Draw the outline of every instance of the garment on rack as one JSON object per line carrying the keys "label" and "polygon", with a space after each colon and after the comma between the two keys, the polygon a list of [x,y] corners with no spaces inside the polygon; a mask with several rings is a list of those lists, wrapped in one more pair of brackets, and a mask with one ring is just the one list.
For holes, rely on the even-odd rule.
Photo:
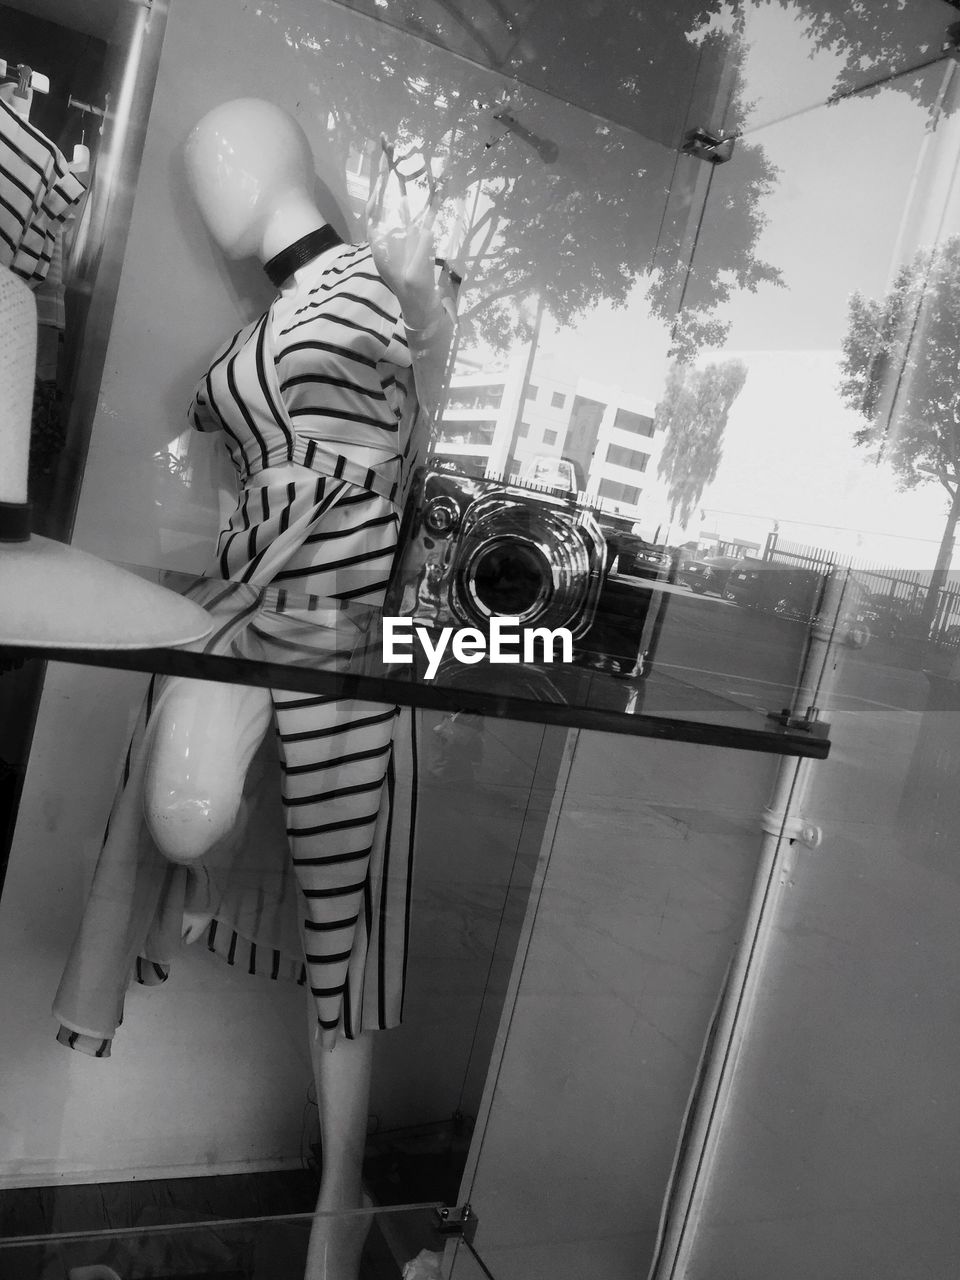
{"label": "garment on rack", "polygon": [[85,188],[71,172],[63,155],[43,134],[0,99],[0,261],[34,287],[45,279],[55,251],[55,235],[63,220],[84,194]]}
{"label": "garment on rack", "polygon": [[[426,426],[417,406],[411,362],[397,300],[378,275],[368,246],[339,245],[300,269],[265,315],[239,332],[217,357],[197,391],[190,417],[195,428],[222,432],[240,479],[237,509],[221,532],[211,575],[260,588],[276,583],[290,602],[303,593],[381,607],[396,547],[401,497]],[[272,690],[281,776],[273,782],[283,801],[284,843],[261,841],[242,869],[196,868],[211,879],[209,948],[233,964],[269,976],[290,951],[277,941],[278,897],[292,887],[302,942],[297,959],[314,996],[321,1035],[325,1042],[398,1023],[401,1015],[407,951],[415,811],[416,734],[410,709],[349,699]],[[141,815],[143,753],[135,740],[92,887],[91,904],[108,921],[126,894],[137,898],[120,963],[98,963],[107,952],[103,931],[87,911],[55,1004],[63,1044],[105,1056],[116,1025],[126,982],[166,976],[172,928],[189,890],[183,868],[167,865],[146,835]],[[146,743],[158,720],[148,715],[137,730]],[[277,477],[266,469],[291,462],[303,469]],[[154,695],[161,704],[170,681],[158,681]]]}
{"label": "garment on rack", "polygon": [[44,279],[36,284],[35,293],[38,327],[63,331],[66,326],[66,312],[65,289],[63,266],[63,226],[56,226],[50,244],[51,255],[49,265]]}

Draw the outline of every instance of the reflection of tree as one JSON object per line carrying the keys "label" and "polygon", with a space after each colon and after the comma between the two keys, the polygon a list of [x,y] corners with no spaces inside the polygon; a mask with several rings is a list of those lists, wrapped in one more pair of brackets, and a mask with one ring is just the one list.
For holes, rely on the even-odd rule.
{"label": "reflection of tree", "polygon": [[873,301],[857,294],[851,299],[848,330],[845,338],[840,391],[846,402],[861,414],[866,423],[855,434],[855,443],[868,451],[872,459],[883,459],[892,469],[902,490],[937,482],[949,497],[948,514],[923,618],[930,625],[949,568],[960,509],[960,377],[957,370],[960,347],[960,236],[953,236],[934,251],[923,251],[901,268],[885,297]]}
{"label": "reflection of tree", "polygon": [[[906,93],[931,111],[936,107],[940,86],[940,77],[927,74],[901,75],[908,68],[921,65],[937,57],[948,25],[960,17],[950,6],[953,2],[926,7],[897,0],[870,0],[870,4],[851,4],[836,0],[761,0],[766,6],[774,2],[781,8],[798,13],[801,29],[817,50],[838,56],[842,61],[833,92],[835,97],[843,96],[860,86],[881,84],[888,76],[899,75],[892,87]],[[950,110],[949,104],[943,103],[941,109]]]}
{"label": "reflection of tree", "polygon": [[[651,306],[671,323],[692,251],[690,232],[702,194],[703,163],[677,153],[693,91],[713,103],[728,54],[728,38],[715,31],[691,41],[687,20],[696,5],[657,7],[601,3],[562,7],[561,21],[550,22],[552,44],[543,50],[548,92],[561,90],[559,68],[578,58],[577,85],[603,85],[604,119],[516,85],[508,51],[497,73],[388,31],[374,42],[372,25],[325,5],[323,21],[298,29],[275,3],[272,14],[312,93],[301,102],[325,120],[324,143],[345,167],[352,149],[378,138],[382,129],[402,140],[422,140],[445,166],[443,191],[449,207],[461,201],[471,226],[464,252],[473,276],[461,307],[463,338],[478,337],[500,348],[530,333],[516,302],[535,294],[561,325],[602,300],[623,306],[639,278],[649,276]],[[711,249],[698,256],[695,285],[686,298],[690,340],[722,337],[713,312],[731,293],[777,277],[773,268],[759,260],[754,249],[762,221],[759,205],[775,176],[758,145],[740,144],[736,195],[712,212]],[[483,144],[504,131],[490,127],[490,105],[503,90],[514,90],[510,110],[535,133],[559,142],[559,161],[549,164],[530,146],[509,133],[489,148]],[[667,96],[651,91],[651,76],[670,83],[679,73],[686,87]]]}
{"label": "reflection of tree", "polygon": [[[480,6],[465,0],[344,0],[345,7],[317,5],[317,18],[298,26],[278,0],[262,0],[261,13],[274,22],[287,47],[282,56],[310,89],[302,109],[316,111],[326,143],[345,165],[351,148],[379,138],[380,132],[425,143],[446,163],[446,197],[462,201],[473,226],[465,254],[471,259],[472,283],[461,304],[464,340],[477,336],[501,348],[530,333],[517,302],[534,294],[561,325],[601,301],[623,306],[638,280],[647,280],[653,311],[672,325],[682,305],[674,350],[685,358],[726,336],[718,310],[735,292],[778,280],[776,268],[757,257],[764,202],[778,176],[758,143],[741,137],[732,163],[707,194],[704,163],[678,153],[685,128],[698,123],[737,134],[747,117],[738,70],[742,49],[743,7],[720,0],[676,0],[668,6],[611,0],[495,0]],[[921,60],[915,7],[897,0],[851,5],[835,0],[755,0],[794,12],[814,47],[842,59],[837,91]],[[560,142],[559,162],[550,164],[514,135],[485,150],[490,120],[475,104],[489,105],[505,88],[515,92],[510,108],[533,132]],[[937,77],[906,77],[896,85],[922,100]],[[706,193],[708,202],[701,237],[699,218]]]}
{"label": "reflection of tree", "polygon": [[722,455],[723,438],[730,410],[745,383],[747,367],[739,361],[728,360],[698,369],[676,362],[670,370],[663,396],[655,411],[655,429],[666,433],[657,472],[665,480],[671,509],[671,519],[678,518],[681,525],[686,525],[708,484],[716,478]]}

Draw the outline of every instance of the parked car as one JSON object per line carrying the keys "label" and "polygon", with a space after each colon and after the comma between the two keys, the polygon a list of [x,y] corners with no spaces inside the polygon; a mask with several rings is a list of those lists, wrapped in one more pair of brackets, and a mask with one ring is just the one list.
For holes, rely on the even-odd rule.
{"label": "parked car", "polygon": [[672,557],[670,549],[663,545],[650,542],[633,532],[633,520],[600,511],[597,518],[607,543],[612,571],[629,576],[650,579],[666,579],[671,567]]}
{"label": "parked car", "polygon": [[701,558],[694,558],[683,564],[678,574],[678,581],[686,583],[696,593],[716,592],[721,595],[732,571],[744,562],[742,557],[723,555],[709,555]]}
{"label": "parked car", "polygon": [[743,557],[730,571],[722,593],[723,597],[743,607],[752,608],[797,620],[808,621],[814,616],[818,607],[824,579],[822,571],[757,560],[751,557]]}
{"label": "parked car", "polygon": [[882,639],[894,641],[922,638],[923,630],[923,602],[921,598],[907,599],[897,598],[885,592],[873,592],[866,597],[862,612],[873,634]]}
{"label": "parked car", "polygon": [[[827,571],[744,558],[740,567],[731,572],[722,596],[736,604],[807,624],[814,620],[822,606]],[[841,611],[835,622],[834,635],[836,640],[855,648],[861,648],[870,641],[872,634],[868,604],[869,596],[855,578],[846,584],[842,600]]]}
{"label": "parked car", "polygon": [[575,497],[584,487],[584,479],[578,463],[566,457],[538,453],[526,461],[520,473],[520,483],[552,491],[559,495],[568,494]]}

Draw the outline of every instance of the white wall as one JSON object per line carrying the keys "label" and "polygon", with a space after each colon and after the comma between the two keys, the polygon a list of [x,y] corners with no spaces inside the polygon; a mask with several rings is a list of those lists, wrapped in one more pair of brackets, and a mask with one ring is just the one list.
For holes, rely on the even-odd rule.
{"label": "white wall", "polygon": [[0,1133],[0,1184],[43,1185],[66,1179],[106,1181],[124,1176],[243,1168],[250,1162],[281,1163],[298,1145],[309,1072],[302,993],[294,988],[261,989],[196,948],[177,963],[165,987],[132,990],[111,1059],[98,1061],[59,1046],[50,1006],[86,892],[133,713],[144,687],[145,677],[56,665],[49,668],[12,856],[0,905],[0,1017],[4,1025]]}

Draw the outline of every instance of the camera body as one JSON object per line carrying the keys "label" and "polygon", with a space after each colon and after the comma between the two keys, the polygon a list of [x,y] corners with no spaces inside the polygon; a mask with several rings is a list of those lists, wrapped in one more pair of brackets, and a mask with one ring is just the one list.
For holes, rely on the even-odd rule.
{"label": "camera body", "polygon": [[415,474],[404,515],[398,551],[384,609],[386,615],[409,617],[426,628],[471,627],[487,632],[492,617],[517,618],[521,628],[566,628],[572,633],[574,662],[625,677],[643,675],[652,592],[636,581],[609,575],[612,558],[595,515],[571,493],[471,475],[445,460],[434,460]]}

